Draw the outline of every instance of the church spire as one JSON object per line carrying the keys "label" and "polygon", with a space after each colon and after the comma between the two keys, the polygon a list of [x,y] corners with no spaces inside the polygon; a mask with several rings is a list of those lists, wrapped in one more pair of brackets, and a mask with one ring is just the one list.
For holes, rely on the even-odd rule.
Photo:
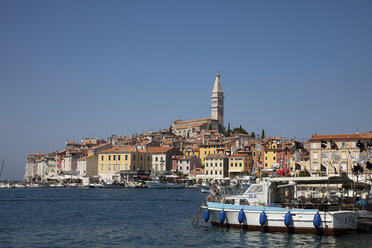
{"label": "church spire", "polygon": [[218,69],[214,85],[213,92],[211,93],[218,92],[223,92],[222,89],[220,78],[220,74]]}
{"label": "church spire", "polygon": [[224,130],[224,97],[220,78],[220,74],[218,70],[217,73],[216,78],[215,80],[211,98],[211,116],[212,118],[217,120],[219,124],[219,130],[222,131]]}

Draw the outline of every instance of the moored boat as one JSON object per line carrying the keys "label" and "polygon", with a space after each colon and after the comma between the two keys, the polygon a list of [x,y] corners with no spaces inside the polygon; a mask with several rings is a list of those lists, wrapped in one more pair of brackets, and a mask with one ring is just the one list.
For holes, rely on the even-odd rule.
{"label": "moored boat", "polygon": [[185,188],[186,184],[182,184],[168,183],[164,183],[157,181],[146,181],[146,183],[149,189],[181,189]]}
{"label": "moored boat", "polygon": [[297,184],[307,183],[314,184],[320,184],[329,183],[342,184],[350,179],[338,177],[336,178],[324,177],[319,179],[309,178],[277,178],[256,184],[252,184],[242,195],[229,196],[217,193],[212,187],[212,194],[208,198],[206,203],[202,208],[204,211],[204,219],[206,222],[210,220],[211,224],[221,226],[242,228],[250,230],[256,230],[272,232],[307,233],[311,233],[329,235],[337,235],[344,234],[357,229],[357,214],[353,211],[336,209],[330,202],[320,203],[321,202],[314,203],[296,200],[294,196],[298,194],[297,189]]}

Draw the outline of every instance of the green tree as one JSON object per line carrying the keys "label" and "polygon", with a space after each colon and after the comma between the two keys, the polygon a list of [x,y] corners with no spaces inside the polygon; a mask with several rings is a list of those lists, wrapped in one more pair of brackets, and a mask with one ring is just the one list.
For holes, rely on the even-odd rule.
{"label": "green tree", "polygon": [[172,125],[170,125],[169,132],[170,133],[172,133]]}
{"label": "green tree", "polygon": [[264,139],[265,137],[265,132],[263,128],[261,134],[261,139]]}
{"label": "green tree", "polygon": [[248,132],[243,128],[242,128],[241,124],[239,127],[233,129],[233,133],[235,133],[248,134]]}
{"label": "green tree", "polygon": [[225,135],[227,136],[225,137],[229,137],[230,136],[232,131],[231,130],[230,125],[230,121],[228,124],[228,128]]}
{"label": "green tree", "polygon": [[255,133],[253,131],[251,134],[251,138],[254,139],[255,139]]}

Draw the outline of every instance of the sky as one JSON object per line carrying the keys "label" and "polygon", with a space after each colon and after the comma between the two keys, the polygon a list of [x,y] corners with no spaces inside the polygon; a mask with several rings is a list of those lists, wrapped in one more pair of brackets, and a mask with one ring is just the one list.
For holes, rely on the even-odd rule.
{"label": "sky", "polygon": [[225,126],[230,122],[232,127],[241,125],[249,132],[264,129],[267,136],[283,136],[307,141],[314,133],[327,134],[364,132],[372,130],[372,28],[372,2],[355,0],[271,1],[161,1],[130,0],[124,1],[98,1],[90,0],[38,1],[0,0],[0,162],[6,159],[2,179],[22,180],[27,153],[46,153],[64,149],[66,140],[79,141],[84,137],[106,138],[113,134],[126,135],[168,128],[175,119],[196,119],[210,116],[210,98],[217,70],[221,71],[221,80],[225,98]]}

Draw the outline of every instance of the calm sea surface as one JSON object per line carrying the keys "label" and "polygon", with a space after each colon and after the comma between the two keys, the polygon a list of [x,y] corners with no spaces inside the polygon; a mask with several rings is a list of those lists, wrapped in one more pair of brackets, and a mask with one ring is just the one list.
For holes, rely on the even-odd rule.
{"label": "calm sea surface", "polygon": [[313,235],[299,234],[266,233],[216,227],[207,224],[200,218],[199,226],[191,224],[204,198],[198,189],[168,190],[140,189],[95,189],[63,188],[61,189],[0,189],[0,247],[372,247],[372,234],[356,234],[338,237],[325,237]]}

